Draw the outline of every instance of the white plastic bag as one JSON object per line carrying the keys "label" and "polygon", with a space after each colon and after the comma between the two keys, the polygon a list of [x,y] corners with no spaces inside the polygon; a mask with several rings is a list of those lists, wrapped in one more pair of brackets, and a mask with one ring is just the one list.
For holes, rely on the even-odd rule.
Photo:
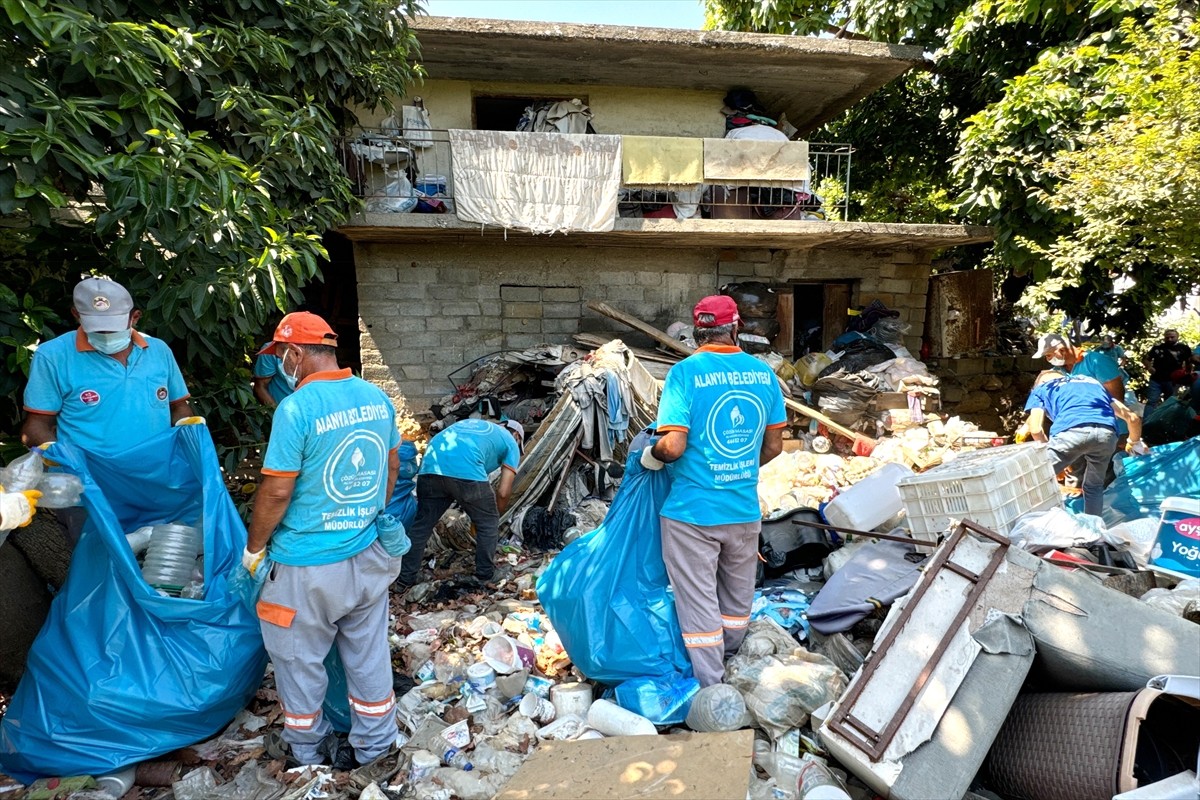
{"label": "white plastic bag", "polygon": [[402,115],[403,123],[402,136],[409,144],[416,148],[425,149],[433,146],[433,137],[429,114],[425,108],[410,105],[402,107]]}
{"label": "white plastic bag", "polygon": [[369,198],[365,203],[366,211],[375,212],[407,213],[412,211],[418,203],[418,196],[411,183],[403,172],[398,172],[394,175],[390,175],[388,181],[383,188],[381,196]]}

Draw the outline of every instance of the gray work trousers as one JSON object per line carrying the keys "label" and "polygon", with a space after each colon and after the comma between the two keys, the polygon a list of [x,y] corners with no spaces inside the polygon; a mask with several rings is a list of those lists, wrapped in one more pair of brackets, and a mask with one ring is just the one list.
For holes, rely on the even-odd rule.
{"label": "gray work trousers", "polygon": [[1100,516],[1103,511],[1103,497],[1106,475],[1116,449],[1118,435],[1113,427],[1104,425],[1081,425],[1050,436],[1048,450],[1054,461],[1054,468],[1056,475],[1065,467],[1082,460],[1085,464],[1082,481],[1085,514]]}
{"label": "gray work trousers", "polygon": [[388,637],[388,591],[400,568],[400,558],[390,558],[377,541],[355,556],[332,564],[301,567],[275,563],[257,604],[264,644],[274,666],[276,688],[284,716],[283,738],[291,747],[293,755],[301,764],[317,764],[323,759],[317,747],[333,728],[320,711],[329,682],[323,660],[336,644],[346,672],[351,718],[350,743],[360,764],[382,755],[397,739],[398,731]]}
{"label": "gray work trousers", "polygon": [[724,675],[724,658],[738,651],[745,636],[753,599],[761,521],[713,526],[699,526],[660,516],[663,557],[674,593],[676,612],[694,674],[702,687],[722,682]]}

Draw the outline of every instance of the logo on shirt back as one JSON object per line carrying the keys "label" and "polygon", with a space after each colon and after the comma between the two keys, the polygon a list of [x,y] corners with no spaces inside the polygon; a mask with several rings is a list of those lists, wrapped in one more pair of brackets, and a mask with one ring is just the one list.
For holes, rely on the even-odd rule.
{"label": "logo on shirt back", "polygon": [[100,403],[101,397],[99,393],[93,390],[88,389],[81,392],[79,396],[80,402],[87,406],[92,406]]}
{"label": "logo on shirt back", "polygon": [[708,439],[717,453],[730,460],[743,457],[760,447],[759,437],[765,426],[766,413],[764,403],[751,393],[737,390],[724,393],[711,408],[705,426]]}
{"label": "logo on shirt back", "polygon": [[358,430],[350,433],[339,443],[325,463],[322,473],[324,486],[328,497],[339,503],[352,503],[377,500],[381,485],[386,478],[386,448],[382,438],[370,431]]}

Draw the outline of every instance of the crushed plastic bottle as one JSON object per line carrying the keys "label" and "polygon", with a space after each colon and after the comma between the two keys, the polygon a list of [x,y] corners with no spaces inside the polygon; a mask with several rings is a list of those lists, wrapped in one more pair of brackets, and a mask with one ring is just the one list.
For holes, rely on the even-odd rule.
{"label": "crushed plastic bottle", "polygon": [[448,766],[467,771],[473,770],[474,766],[467,755],[458,748],[452,745],[440,736],[434,736],[430,744],[430,750],[435,754]]}

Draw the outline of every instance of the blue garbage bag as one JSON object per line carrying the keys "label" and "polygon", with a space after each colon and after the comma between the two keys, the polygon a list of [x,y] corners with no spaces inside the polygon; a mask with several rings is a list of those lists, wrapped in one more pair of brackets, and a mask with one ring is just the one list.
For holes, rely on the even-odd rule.
{"label": "blue garbage bag", "polygon": [[419,466],[417,449],[412,442],[402,441],[398,451],[400,459],[400,470],[389,503],[384,512],[399,518],[406,530],[411,528],[416,516],[417,504],[415,491],[416,487],[416,478]]}
{"label": "blue garbage bag", "polygon": [[[1183,441],[1153,447],[1149,455],[1126,457],[1123,462],[1124,472],[1105,489],[1102,518],[1107,526],[1112,527],[1126,521],[1148,517],[1158,518],[1162,501],[1170,497],[1200,497],[1200,436]],[[1066,502],[1067,509],[1077,514],[1083,511],[1083,498],[1072,498]]]}
{"label": "blue garbage bag", "polygon": [[[248,535],[226,490],[210,434],[204,425],[174,428],[116,455],[99,455],[59,443],[46,454],[83,482],[82,503],[88,514],[65,581],[29,654],[27,667],[0,727],[0,770],[25,783],[41,776],[103,774],[194,744],[219,732],[246,705],[261,684],[266,661],[258,620],[228,585],[233,569],[237,566]],[[205,594],[201,600],[162,597],[143,580],[125,534],[143,526],[176,521],[203,527]]]}
{"label": "blue garbage bag", "polygon": [[668,677],[648,677],[631,679],[616,686],[612,693],[617,705],[645,717],[657,726],[677,725],[685,721],[693,698],[700,688],[698,681],[693,677],[672,676]]}
{"label": "blue garbage bag", "polygon": [[671,487],[667,470],[648,471],[639,462],[640,450],[631,448],[622,485],[601,526],[565,547],[544,571],[536,584],[539,598],[572,661],[587,678],[614,685],[633,678],[676,676],[691,677],[691,666],[685,650],[662,555],[658,513]]}

